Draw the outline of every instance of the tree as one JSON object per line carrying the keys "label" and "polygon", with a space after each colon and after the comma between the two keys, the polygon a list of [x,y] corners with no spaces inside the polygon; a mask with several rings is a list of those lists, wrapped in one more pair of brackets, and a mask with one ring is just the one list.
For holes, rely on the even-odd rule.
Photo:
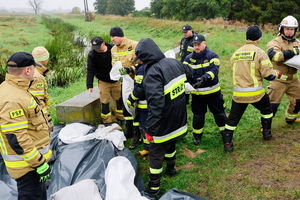
{"label": "tree", "polygon": [[36,16],[38,14],[41,8],[42,2],[42,0],[29,0],[28,2],[31,8],[34,10]]}
{"label": "tree", "polygon": [[94,7],[97,13],[100,14],[101,14],[105,15],[106,13],[106,11],[108,0],[96,0],[96,2],[94,2]]}
{"label": "tree", "polygon": [[74,14],[80,14],[81,13],[81,9],[79,7],[76,7],[72,8],[72,9],[71,13]]}
{"label": "tree", "polygon": [[100,14],[112,14],[124,16],[127,15],[135,10],[134,4],[135,4],[134,0],[97,0],[94,4],[95,10]]}

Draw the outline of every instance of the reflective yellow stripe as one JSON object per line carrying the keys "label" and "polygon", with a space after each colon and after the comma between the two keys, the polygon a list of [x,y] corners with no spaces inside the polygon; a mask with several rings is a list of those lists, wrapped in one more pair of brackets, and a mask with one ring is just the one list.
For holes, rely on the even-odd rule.
{"label": "reflective yellow stripe", "polygon": [[150,187],[151,190],[159,190],[161,188],[159,187]]}
{"label": "reflective yellow stripe", "polygon": [[107,113],[109,114],[105,114],[101,113],[101,117],[107,117],[111,116],[111,112]]}
{"label": "reflective yellow stripe", "polygon": [[45,61],[49,59],[49,55],[39,58],[34,58],[34,60],[38,62],[39,61]]}
{"label": "reflective yellow stripe", "polygon": [[135,81],[137,84],[141,84],[143,80],[143,75],[136,75],[135,77]]}
{"label": "reflective yellow stripe", "polygon": [[221,126],[223,127],[219,127],[220,132],[221,131],[225,130],[225,126]]}
{"label": "reflective yellow stripe", "polygon": [[198,134],[204,133],[203,132],[204,128],[198,129],[194,129],[193,127],[193,133]]}
{"label": "reflective yellow stripe", "polygon": [[153,174],[158,174],[162,173],[163,169],[164,168],[156,169],[150,168],[150,173]]}
{"label": "reflective yellow stripe", "polygon": [[1,125],[1,128],[2,132],[6,132],[18,130],[26,128],[28,128],[28,121],[23,121],[21,122],[9,124]]}
{"label": "reflective yellow stripe", "polygon": [[4,140],[2,136],[2,134],[0,131],[0,145],[2,154],[7,155],[8,154],[7,151],[6,146]]}
{"label": "reflective yellow stripe", "polygon": [[169,154],[165,154],[165,158],[173,158],[175,156],[176,152],[176,149],[174,152]]}
{"label": "reflective yellow stripe", "polygon": [[273,58],[274,61],[277,62],[279,61],[280,53],[281,52],[276,52],[276,53]]}
{"label": "reflective yellow stripe", "polygon": [[193,91],[190,93],[197,95],[205,95],[214,93],[222,89],[221,88],[219,85],[217,88],[207,91],[199,92],[201,91]]}
{"label": "reflective yellow stripe", "polygon": [[236,129],[236,126],[231,126],[226,124],[225,127],[225,129],[232,130],[232,131]]}
{"label": "reflective yellow stripe", "polygon": [[135,118],[131,117],[124,117],[125,120],[133,120]]}
{"label": "reflective yellow stripe", "polygon": [[186,133],[187,131],[187,125],[184,126],[166,135],[162,136],[155,136],[153,137],[154,143],[162,143],[172,139],[180,136]]}
{"label": "reflective yellow stripe", "polygon": [[214,58],[210,60],[210,63],[213,63],[215,65],[220,65],[220,60],[218,58]]}
{"label": "reflective yellow stripe", "polygon": [[52,154],[52,150],[50,148],[49,151],[47,153],[43,154],[44,158],[47,160],[49,160],[51,158]]}
{"label": "reflective yellow stripe", "polygon": [[148,108],[147,104],[138,104],[138,106],[136,107],[143,109],[147,109]]}
{"label": "reflective yellow stripe", "polygon": [[207,71],[209,72],[205,72],[210,75],[212,79],[212,81],[215,77],[214,73],[210,71]]}
{"label": "reflective yellow stripe", "polygon": [[37,96],[44,95],[45,94],[44,91],[29,91],[32,95]]}
{"label": "reflective yellow stripe", "polygon": [[299,114],[290,114],[286,112],[286,116],[285,114],[286,118],[291,119],[296,119],[298,115]]}
{"label": "reflective yellow stripe", "polygon": [[284,75],[283,73],[279,79],[277,77],[276,80],[280,80],[285,81],[288,79],[288,75]]}
{"label": "reflective yellow stripe", "polygon": [[39,153],[36,148],[32,148],[34,149],[30,152],[26,154],[20,155],[20,157],[22,157],[25,161],[29,161],[33,159],[35,156],[39,154]]}
{"label": "reflective yellow stripe", "polygon": [[198,64],[194,65],[186,62],[186,63],[183,64],[187,64],[194,69],[204,68],[210,66],[210,63],[207,62],[202,64]]}
{"label": "reflective yellow stripe", "polygon": [[139,122],[133,122],[133,126],[139,126]]}
{"label": "reflective yellow stripe", "polygon": [[134,93],[132,93],[130,94],[132,99],[134,100],[138,100],[139,99],[132,94]]}
{"label": "reflective yellow stripe", "polygon": [[254,87],[258,87],[258,81],[256,77],[255,70],[255,63],[253,62],[251,62],[250,67],[250,72],[254,85]]}
{"label": "reflective yellow stripe", "polygon": [[48,112],[47,108],[43,108],[45,109],[42,109],[42,112],[46,114],[48,113]]}
{"label": "reflective yellow stripe", "polygon": [[112,55],[118,57],[125,56],[123,55],[128,55],[132,53],[132,51],[126,51],[124,52],[112,52]]}
{"label": "reflective yellow stripe", "polygon": [[186,61],[184,61],[183,64],[185,64],[189,65],[190,64]]}
{"label": "reflective yellow stripe", "polygon": [[11,168],[20,168],[29,166],[29,164],[25,161],[8,161],[4,160],[6,167]]}
{"label": "reflective yellow stripe", "polygon": [[234,91],[233,94],[233,96],[239,96],[243,97],[254,96],[259,95],[265,92],[265,90],[263,89],[260,90],[251,92],[238,92]]}
{"label": "reflective yellow stripe", "polygon": [[273,67],[273,66],[270,60],[268,59],[264,59],[266,60],[261,61],[261,65],[268,65],[269,67]]}
{"label": "reflective yellow stripe", "polygon": [[236,75],[235,77],[236,73],[236,63],[234,63],[233,66],[233,85],[236,85]]}
{"label": "reflective yellow stripe", "polygon": [[29,104],[28,108],[34,108],[37,104],[34,98],[32,97]]}
{"label": "reflective yellow stripe", "polygon": [[123,110],[116,110],[117,113],[123,113]]}
{"label": "reflective yellow stripe", "polygon": [[150,144],[150,143],[147,139],[143,138],[143,143],[146,144]]}
{"label": "reflective yellow stripe", "polygon": [[273,113],[269,114],[265,114],[267,115],[261,114],[261,118],[262,117],[266,119],[272,118],[273,117]]}

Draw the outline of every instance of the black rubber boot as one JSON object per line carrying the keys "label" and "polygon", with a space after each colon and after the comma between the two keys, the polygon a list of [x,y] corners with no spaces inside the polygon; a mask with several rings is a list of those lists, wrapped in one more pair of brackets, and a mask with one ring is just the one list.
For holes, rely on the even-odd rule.
{"label": "black rubber boot", "polygon": [[140,142],[140,138],[141,136],[139,126],[134,126],[133,129],[134,130],[133,137],[131,144],[129,148],[130,149],[134,149],[138,146]]}
{"label": "black rubber boot", "polygon": [[199,145],[200,145],[202,139],[203,133],[199,134],[193,134],[194,137],[193,140],[194,145],[198,146]]}
{"label": "black rubber boot", "polygon": [[132,138],[134,133],[132,132],[134,132],[133,127],[133,120],[126,120],[125,123],[125,136],[128,140],[128,138]]}
{"label": "black rubber boot", "polygon": [[160,192],[160,184],[161,174],[150,174],[149,177],[150,178],[147,191],[145,192],[151,197],[157,199]]}
{"label": "black rubber boot", "polygon": [[165,174],[172,177],[172,176],[176,176],[177,174],[177,170],[175,168],[175,160],[173,157],[172,159],[168,160],[170,159],[166,159],[167,164]]}
{"label": "black rubber boot", "polygon": [[231,130],[225,129],[225,130],[221,132],[222,137],[224,145],[224,151],[227,152],[233,152],[233,145],[232,141],[233,135],[233,131]]}
{"label": "black rubber boot", "polygon": [[261,118],[262,133],[264,141],[265,140],[271,140],[272,136],[271,130],[272,118]]}

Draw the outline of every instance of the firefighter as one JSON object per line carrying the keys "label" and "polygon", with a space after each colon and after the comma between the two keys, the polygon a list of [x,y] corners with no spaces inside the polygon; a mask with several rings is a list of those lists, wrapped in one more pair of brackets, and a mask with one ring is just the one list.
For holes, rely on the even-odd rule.
{"label": "firefighter", "polygon": [[194,33],[191,26],[187,24],[183,26],[181,31],[183,35],[183,38],[181,39],[180,46],[180,52],[181,62],[184,62],[187,55],[188,55],[193,52],[194,48],[193,49],[193,44],[194,36],[198,33]]}
{"label": "firefighter", "polygon": [[142,134],[143,136],[144,149],[138,152],[139,155],[144,156],[148,155],[149,151],[148,152],[149,146],[149,141],[144,137],[145,133],[145,126],[148,114],[148,109],[147,102],[145,97],[145,93],[143,85],[143,81],[145,70],[146,65],[144,65],[142,61],[138,59],[137,61],[139,64],[136,69],[134,88],[133,92],[130,94],[127,100],[127,105],[130,107],[134,107],[136,104],[136,115],[134,120],[140,128],[140,134],[133,138],[132,148],[134,148],[139,145],[138,144]]}
{"label": "firefighter", "polygon": [[225,128],[226,116],[224,109],[224,102],[218,78],[219,67],[220,65],[220,61],[217,54],[208,49],[205,39],[203,35],[198,34],[194,36],[193,44],[194,52],[188,55],[185,59],[184,64],[188,64],[189,66],[193,68],[193,78],[191,83],[194,84],[200,80],[197,84],[199,88],[191,92],[192,96],[193,127],[193,133],[194,137],[193,141],[195,145],[199,145],[203,134],[205,119],[205,115],[207,111],[207,106],[213,114],[215,121],[219,128],[220,132],[224,131]]}
{"label": "firefighter", "polygon": [[172,176],[177,174],[175,167],[176,151],[175,147],[176,142],[179,138],[186,134],[187,130],[187,115],[184,83],[187,79],[183,64],[175,59],[166,58],[159,48],[152,39],[146,38],[148,39],[142,39],[138,44],[135,53],[138,59],[144,63],[145,67],[145,72],[143,81],[143,85],[148,106],[148,114],[145,127],[145,137],[150,142],[149,151],[149,155],[150,169],[148,191],[150,195],[156,195],[159,193],[160,185],[160,181],[163,169],[163,161],[166,160],[167,164],[166,169],[166,173]]}
{"label": "firefighter", "polygon": [[[112,40],[115,45],[111,50],[112,58],[112,65],[114,65],[116,61],[121,61],[124,68],[124,69],[121,70],[121,74],[124,74],[129,73],[129,74],[133,79],[134,77],[135,69],[134,56],[135,58],[134,51],[136,47],[137,43],[137,42],[126,38],[124,35],[123,30],[119,27],[112,27],[110,31],[111,40]],[[138,131],[139,131],[137,126],[135,126],[135,130],[133,128],[133,118],[129,112],[124,108],[123,107],[124,114],[126,131],[125,134],[127,138],[131,137],[134,135],[134,131]]]}
{"label": "firefighter", "polygon": [[263,79],[270,81],[274,80],[276,78],[280,78],[282,73],[280,73],[276,70],[273,70],[273,66],[266,53],[256,45],[259,43],[262,33],[258,26],[251,26],[247,28],[246,37],[246,44],[236,51],[231,58],[233,69],[233,81],[234,87],[231,110],[225,127],[225,130],[222,135],[223,136],[224,148],[225,152],[233,152],[233,145],[232,140],[234,131],[248,105],[251,104],[261,112],[261,122],[263,139],[268,140],[272,139],[271,128],[272,119],[273,115],[271,105],[269,100],[269,96],[265,93],[263,86]]}
{"label": "firefighter", "polygon": [[38,101],[28,90],[34,78],[35,68],[35,61],[31,54],[23,52],[17,52],[10,57],[7,63],[8,71],[5,80],[0,86],[0,144],[1,154],[8,172],[10,176],[16,180],[18,192],[18,199],[32,199],[47,200],[45,182],[50,177],[51,173],[50,167],[47,163],[52,155],[52,152],[49,147],[50,142],[49,127],[47,121]]}
{"label": "firefighter", "polygon": [[94,37],[91,41],[92,46],[92,50],[88,53],[87,68],[87,78],[86,83],[89,93],[93,93],[93,80],[95,75],[98,80],[98,86],[100,93],[100,100],[102,109],[101,114],[102,123],[106,126],[110,125],[112,122],[112,116],[109,105],[111,97],[116,103],[117,108],[115,114],[117,120],[122,121],[124,120],[123,112],[122,107],[121,90],[121,86],[120,81],[114,81],[110,79],[110,73],[112,66],[112,62],[111,64],[112,59],[111,52],[113,45],[105,42],[103,40],[101,37]]}
{"label": "firefighter", "polygon": [[40,102],[40,105],[43,111],[43,112],[47,118],[49,126],[50,126],[50,132],[54,131],[53,130],[53,124],[52,119],[49,112],[50,101],[49,100],[48,87],[45,76],[49,71],[50,70],[46,67],[48,64],[49,57],[49,53],[46,48],[42,46],[39,46],[34,48],[32,52],[32,56],[33,56],[35,61],[38,65],[35,67],[34,80],[31,85],[29,89],[30,93],[34,95]]}
{"label": "firefighter", "polygon": [[[286,16],[281,22],[279,28],[279,35],[268,43],[268,55],[274,66],[274,68],[282,72],[283,74],[281,78],[271,82],[269,86],[269,94],[273,112],[275,116],[283,95],[286,94],[291,97],[289,106],[286,112],[286,116],[285,118],[287,123],[292,123],[296,120],[298,112],[300,111],[300,83],[297,77],[297,69],[288,66],[284,64],[285,61],[299,54],[300,41],[295,38],[296,33],[298,28],[298,23],[296,19],[292,16]],[[295,99],[295,103],[292,102],[291,99]]]}

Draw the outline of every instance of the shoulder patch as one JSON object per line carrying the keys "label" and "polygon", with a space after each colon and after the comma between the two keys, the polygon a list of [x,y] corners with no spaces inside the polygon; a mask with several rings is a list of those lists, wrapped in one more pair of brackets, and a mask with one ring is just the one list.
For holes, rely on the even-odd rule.
{"label": "shoulder patch", "polygon": [[44,86],[44,84],[42,83],[37,83],[37,88],[43,88]]}
{"label": "shoulder patch", "polygon": [[24,115],[24,113],[23,109],[20,109],[16,110],[9,112],[11,119],[13,119]]}

